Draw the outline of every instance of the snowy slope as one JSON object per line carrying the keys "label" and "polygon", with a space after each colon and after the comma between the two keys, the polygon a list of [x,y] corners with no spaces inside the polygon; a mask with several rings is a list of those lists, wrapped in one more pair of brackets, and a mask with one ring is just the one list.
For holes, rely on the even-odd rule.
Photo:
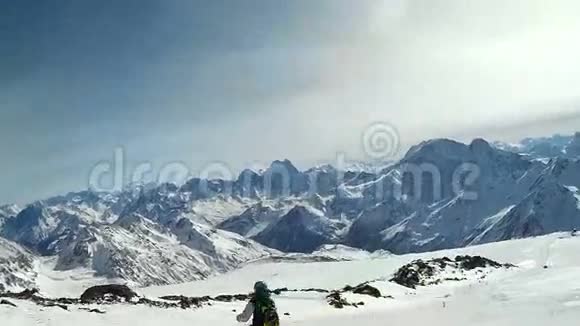
{"label": "snowy slope", "polygon": [[[273,287],[306,288],[324,288],[331,289],[373,280],[370,284],[393,298],[387,299],[352,294],[344,295],[347,299],[366,303],[358,308],[335,309],[327,304],[322,293],[290,293],[274,296],[284,325],[383,325],[387,324],[416,325],[428,324],[457,326],[462,325],[514,325],[519,326],[576,325],[580,317],[580,260],[576,250],[580,245],[580,237],[571,238],[566,234],[553,234],[548,236],[490,244],[462,249],[390,257],[379,259],[324,263],[258,263],[249,265],[239,270],[202,281],[176,286],[154,287],[139,291],[149,297],[171,294],[181,294],[193,296],[212,295],[227,293],[245,293],[257,279],[265,280]],[[121,323],[188,325],[196,324],[233,325],[235,314],[243,309],[244,302],[217,303],[196,310],[165,309],[128,305],[100,306],[105,314],[90,313],[71,307],[66,311],[59,308],[40,308],[24,301],[12,300],[18,307],[0,306],[3,325],[24,326],[43,324],[68,325],[82,324],[93,326]],[[447,256],[452,257],[459,254],[483,255],[494,260],[516,264],[517,268],[492,272],[484,278],[479,277],[457,282],[450,281],[413,290],[386,281],[398,267],[414,259]]]}
{"label": "snowy slope", "polygon": [[[355,285],[367,281],[388,279],[400,267],[416,259],[426,259],[442,257],[454,257],[458,255],[480,255],[501,262],[510,263],[520,267],[518,269],[498,272],[499,274],[516,275],[529,271],[541,272],[544,265],[566,269],[580,270],[580,258],[577,254],[577,248],[580,244],[580,237],[570,237],[570,233],[556,233],[550,235],[532,238],[499,242],[462,248],[414,254],[391,255],[375,258],[360,259],[349,261],[298,263],[293,262],[271,263],[256,262],[245,266],[237,270],[201,281],[184,284],[147,288],[140,291],[151,296],[158,296],[177,293],[190,296],[213,295],[224,293],[245,293],[255,280],[264,280],[273,288],[287,287],[300,289],[313,287],[328,289],[336,289],[348,284]],[[419,288],[416,292],[431,292],[429,288]],[[445,285],[453,287],[461,283],[451,283]],[[391,284],[392,288],[401,290],[398,285]]]}

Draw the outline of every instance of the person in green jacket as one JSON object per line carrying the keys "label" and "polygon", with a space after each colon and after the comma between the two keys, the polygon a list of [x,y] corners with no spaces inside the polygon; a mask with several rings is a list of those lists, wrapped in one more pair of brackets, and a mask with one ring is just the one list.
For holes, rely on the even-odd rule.
{"label": "person in green jacket", "polygon": [[254,292],[252,295],[243,312],[237,316],[237,322],[248,322],[252,316],[253,317],[251,326],[279,326],[279,319],[275,304],[271,297],[271,293],[266,283],[260,281],[255,283],[254,288]]}

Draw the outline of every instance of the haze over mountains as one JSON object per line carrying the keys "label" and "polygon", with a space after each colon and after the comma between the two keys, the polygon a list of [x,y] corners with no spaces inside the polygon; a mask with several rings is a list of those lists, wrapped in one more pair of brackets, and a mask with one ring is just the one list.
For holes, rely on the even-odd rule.
{"label": "haze over mountains", "polygon": [[571,230],[580,227],[580,133],[574,136],[528,139],[519,144],[489,143],[481,138],[467,144],[445,139],[429,140],[412,147],[401,160],[379,171],[341,171],[331,166],[322,166],[300,171],[288,160],[275,161],[263,172],[244,170],[236,180],[207,180],[194,178],[182,185],[133,186],[119,193],[78,192],[36,202],[22,208],[13,205],[0,207],[0,257],[2,264],[0,283],[7,287],[27,287],[36,281],[35,261],[50,262],[50,268],[60,271],[88,270],[96,276],[127,281],[140,286],[170,284],[204,279],[214,274],[230,271],[249,261],[293,252],[310,253],[328,244],[338,244],[370,251],[385,250],[398,254],[431,251]]}

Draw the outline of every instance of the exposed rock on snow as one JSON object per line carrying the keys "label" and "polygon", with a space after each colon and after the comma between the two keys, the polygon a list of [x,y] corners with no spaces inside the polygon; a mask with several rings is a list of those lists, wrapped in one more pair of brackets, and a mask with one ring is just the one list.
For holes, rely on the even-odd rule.
{"label": "exposed rock on snow", "polygon": [[45,307],[57,307],[64,310],[68,310],[68,305],[75,304],[79,304],[81,300],[75,299],[62,298],[56,299],[51,299],[43,297],[38,294],[38,290],[34,289],[27,289],[23,291],[15,293],[11,292],[0,293],[0,297],[9,298],[19,300],[28,300],[33,302],[38,305]]}
{"label": "exposed rock on snow", "polygon": [[[110,325],[118,323],[135,323],[150,325],[162,323],[180,326],[196,324],[227,325],[233,322],[233,310],[239,312],[245,305],[244,301],[221,302],[209,301],[203,304],[203,309],[180,311],[179,302],[153,298],[169,293],[181,293],[191,296],[224,293],[243,293],[245,288],[259,278],[277,287],[286,284],[301,287],[321,287],[336,289],[348,283],[354,284],[365,279],[374,279],[370,284],[384,293],[393,293],[397,300],[386,300],[350,293],[341,293],[340,297],[357,304],[358,309],[339,311],[329,307],[325,294],[284,292],[275,299],[280,312],[288,312],[292,317],[281,314],[281,324],[320,325],[383,325],[385,320],[406,325],[422,325],[436,322],[445,325],[463,325],[467,324],[532,326],[549,325],[576,325],[580,315],[578,298],[579,290],[577,250],[580,238],[571,236],[567,232],[534,238],[507,241],[461,249],[455,249],[432,253],[393,256],[388,259],[357,261],[346,261],[334,263],[286,264],[270,263],[248,266],[228,274],[200,282],[139,290],[150,295],[152,299],[140,298],[138,302],[112,304],[104,306],[68,304],[69,312],[35,306],[32,302],[7,298],[19,307],[0,306],[2,324],[15,325],[52,324],[66,326],[82,324],[93,325]],[[415,291],[384,280],[385,273],[391,273],[410,259],[463,255],[477,253],[499,262],[508,261],[516,263],[520,267],[507,271],[498,269],[483,282],[477,280],[480,268],[473,269],[468,281],[442,285]],[[107,313],[96,315],[80,308],[96,308]],[[549,269],[542,269],[543,264],[549,264]],[[360,301],[364,301],[364,306],[359,306]],[[61,285],[67,287],[66,280]]]}
{"label": "exposed rock on snow", "polygon": [[105,314],[105,312],[98,309],[83,308],[79,308],[79,310],[83,310],[93,313],[101,314]]}
{"label": "exposed rock on snow", "polygon": [[0,305],[6,305],[14,307],[16,307],[18,306],[13,303],[7,300],[3,299],[1,300],[0,301]]}
{"label": "exposed rock on snow", "polygon": [[351,289],[349,288],[345,288],[344,291],[350,291],[356,294],[368,295],[377,298],[383,297],[381,293],[377,288],[373,287],[368,284],[361,284]]}
{"label": "exposed rock on snow", "polygon": [[360,306],[364,306],[365,304],[364,302],[360,301],[356,303],[350,302],[342,296],[342,292],[338,291],[332,291],[326,298],[329,305],[332,306],[337,309],[342,309],[346,307],[352,307],[357,308]]}
{"label": "exposed rock on snow", "polygon": [[138,295],[128,287],[124,285],[102,285],[100,286],[95,286],[88,289],[82,294],[80,298],[82,303],[90,303],[106,301],[116,301],[123,300],[129,302],[133,300],[133,298],[137,297]]}
{"label": "exposed rock on snow", "polygon": [[466,280],[466,272],[472,271],[476,269],[489,269],[510,268],[515,266],[508,264],[502,264],[486,258],[478,256],[469,256],[458,256],[453,260],[447,257],[433,259],[425,261],[420,259],[412,262],[402,267],[396,271],[391,281],[403,286],[414,289],[418,286],[425,286],[440,283],[444,281],[457,281]]}

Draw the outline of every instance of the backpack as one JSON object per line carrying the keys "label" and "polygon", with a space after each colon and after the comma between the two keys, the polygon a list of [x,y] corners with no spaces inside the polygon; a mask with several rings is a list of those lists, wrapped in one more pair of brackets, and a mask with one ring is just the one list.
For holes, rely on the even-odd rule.
{"label": "backpack", "polygon": [[263,317],[264,322],[263,326],[278,326],[280,325],[279,318],[276,308],[273,301],[270,300],[269,302],[262,304],[261,303],[258,307]]}

